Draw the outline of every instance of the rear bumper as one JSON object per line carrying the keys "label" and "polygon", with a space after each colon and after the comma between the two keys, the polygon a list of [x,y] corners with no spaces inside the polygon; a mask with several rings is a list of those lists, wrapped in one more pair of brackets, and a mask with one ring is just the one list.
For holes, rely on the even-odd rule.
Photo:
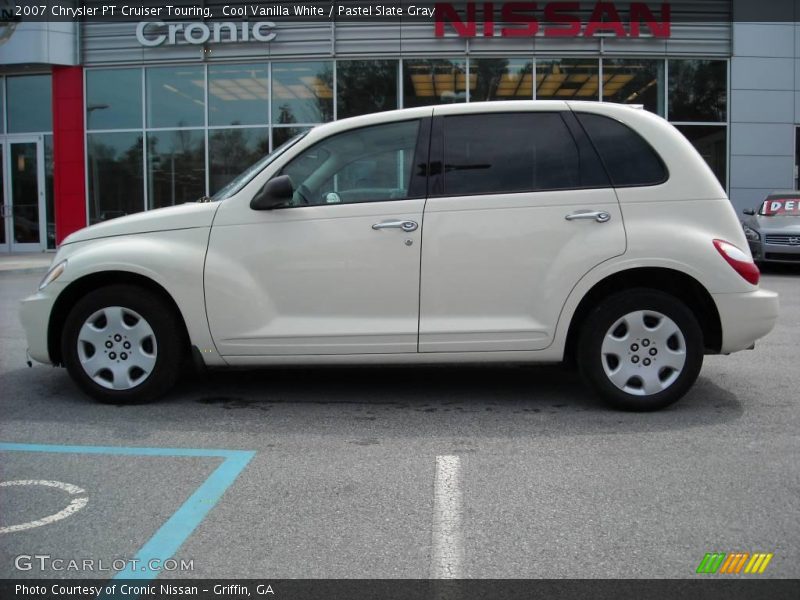
{"label": "rear bumper", "polygon": [[755,341],[769,333],[774,327],[778,317],[779,301],[777,293],[767,290],[760,289],[752,292],[731,294],[714,294],[713,298],[716,304],[720,317],[722,329],[722,353],[730,353],[750,348]]}

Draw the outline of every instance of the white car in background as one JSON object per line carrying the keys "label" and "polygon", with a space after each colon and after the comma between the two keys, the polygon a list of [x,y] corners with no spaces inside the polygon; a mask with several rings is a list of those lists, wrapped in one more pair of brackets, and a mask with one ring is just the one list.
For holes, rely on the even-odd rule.
{"label": "white car in background", "polygon": [[37,293],[23,301],[22,317],[33,359],[66,367],[80,388],[102,401],[121,403],[153,400],[171,389],[187,354],[209,368],[304,364],[539,362],[575,361],[588,385],[614,407],[653,411],[684,396],[699,374],[705,353],[725,354],[749,348],[772,329],[778,314],[777,294],[759,288],[759,275],[740,224],[723,188],[690,143],[668,122],[645,111],[607,103],[542,101],[481,103],[428,107],[375,114],[324,124],[289,141],[207,201],[128,216],[83,229],[65,239]]}

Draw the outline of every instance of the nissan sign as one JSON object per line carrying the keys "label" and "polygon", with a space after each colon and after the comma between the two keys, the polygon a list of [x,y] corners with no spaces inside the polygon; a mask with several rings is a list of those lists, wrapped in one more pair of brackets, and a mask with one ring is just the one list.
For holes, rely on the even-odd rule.
{"label": "nissan sign", "polygon": [[[553,37],[583,37],[606,36],[621,38],[641,36],[643,28],[648,30],[651,37],[668,39],[671,35],[671,7],[669,3],[661,3],[656,10],[644,2],[631,2],[625,19],[613,2],[595,2],[587,21],[583,21],[581,15],[581,2],[553,2],[509,2],[505,3],[483,2],[469,2],[465,4],[439,3],[435,4],[435,37],[444,37],[447,24],[458,37],[532,37],[536,36]],[[465,6],[463,17],[459,14],[458,7]]]}
{"label": "nissan sign", "polygon": [[270,42],[276,38],[274,22],[262,21],[251,23],[246,21],[238,23],[230,22],[217,22],[209,24],[202,22],[180,23],[171,23],[167,24],[161,21],[143,21],[138,24],[136,30],[136,38],[141,45],[151,47],[182,44],[202,45],[207,43]]}

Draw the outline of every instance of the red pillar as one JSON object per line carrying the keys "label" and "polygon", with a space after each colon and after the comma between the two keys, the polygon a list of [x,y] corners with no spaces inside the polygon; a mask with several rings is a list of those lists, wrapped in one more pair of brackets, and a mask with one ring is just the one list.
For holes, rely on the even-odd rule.
{"label": "red pillar", "polygon": [[85,178],[86,168],[84,146],[84,121],[83,68],[79,66],[71,67],[54,66],[52,73],[52,97],[54,148],[54,203],[56,234],[56,243],[60,244],[67,235],[87,225]]}

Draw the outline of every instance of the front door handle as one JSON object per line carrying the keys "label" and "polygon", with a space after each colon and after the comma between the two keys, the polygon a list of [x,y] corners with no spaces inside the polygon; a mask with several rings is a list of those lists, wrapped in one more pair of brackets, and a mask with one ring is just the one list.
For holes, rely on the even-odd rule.
{"label": "front door handle", "polygon": [[611,219],[611,215],[607,212],[603,211],[577,211],[566,215],[565,219],[569,221],[578,220],[593,220],[599,223],[606,223]]}
{"label": "front door handle", "polygon": [[372,224],[372,229],[377,230],[393,228],[398,228],[405,232],[414,232],[418,227],[418,223],[411,220],[396,220],[392,221],[386,221],[379,223]]}

